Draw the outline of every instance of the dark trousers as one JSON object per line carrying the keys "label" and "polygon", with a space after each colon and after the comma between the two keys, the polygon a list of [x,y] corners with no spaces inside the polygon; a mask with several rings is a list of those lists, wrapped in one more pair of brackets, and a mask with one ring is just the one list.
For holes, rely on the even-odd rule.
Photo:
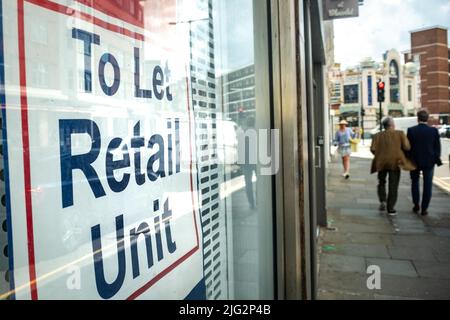
{"label": "dark trousers", "polygon": [[[378,187],[378,195],[380,202],[387,202],[387,210],[394,210],[395,205],[397,201],[399,183],[401,174],[401,170],[383,170],[378,173],[378,178],[379,182]],[[389,191],[387,196],[386,192],[386,184],[388,175],[389,185]]]}
{"label": "dark trousers", "polygon": [[430,169],[417,170],[410,172],[412,183],[412,189],[411,187],[412,193],[413,202],[416,206],[420,204],[420,186],[419,184],[420,180],[420,173],[423,172],[423,193],[421,207],[423,211],[427,210],[429,206],[431,200],[432,194],[432,187],[434,171],[434,167]]}

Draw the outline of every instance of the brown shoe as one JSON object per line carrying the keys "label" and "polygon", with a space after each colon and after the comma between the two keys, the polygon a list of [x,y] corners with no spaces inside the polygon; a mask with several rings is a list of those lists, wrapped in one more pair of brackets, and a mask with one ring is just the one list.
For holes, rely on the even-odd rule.
{"label": "brown shoe", "polygon": [[421,213],[422,216],[427,216],[428,215],[428,211],[427,210],[423,210]]}
{"label": "brown shoe", "polygon": [[415,205],[412,210],[414,213],[418,214],[420,210],[420,206],[419,205]]}

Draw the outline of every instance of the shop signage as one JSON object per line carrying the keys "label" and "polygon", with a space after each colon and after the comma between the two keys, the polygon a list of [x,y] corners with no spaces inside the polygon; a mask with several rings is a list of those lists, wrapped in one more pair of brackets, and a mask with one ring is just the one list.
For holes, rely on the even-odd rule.
{"label": "shop signage", "polygon": [[323,0],[323,20],[329,20],[345,18],[358,17],[359,15],[359,0]]}
{"label": "shop signage", "polygon": [[[202,296],[203,262],[195,181],[192,170],[195,145],[193,117],[187,72],[188,31],[167,22],[176,21],[176,1],[165,1],[164,10],[135,11],[146,7],[136,6],[133,11],[122,12],[138,1],[124,1],[120,7],[114,7],[110,1],[58,0],[24,0],[20,1],[0,1],[3,16],[17,23],[2,23],[3,48],[19,48],[3,52],[4,63],[10,67],[5,70],[3,119],[6,123],[8,158],[9,217],[12,223],[11,260],[15,299],[183,299],[191,295],[195,287],[196,299]],[[142,28],[157,18],[165,24],[163,29]]]}

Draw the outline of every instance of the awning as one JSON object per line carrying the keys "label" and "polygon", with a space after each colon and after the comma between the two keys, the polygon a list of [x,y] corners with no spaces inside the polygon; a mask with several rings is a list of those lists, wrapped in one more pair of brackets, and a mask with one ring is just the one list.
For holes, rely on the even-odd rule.
{"label": "awning", "polygon": [[402,104],[400,103],[392,103],[387,105],[389,106],[387,107],[388,111],[402,111],[403,113],[404,108]]}
{"label": "awning", "polygon": [[361,105],[357,104],[345,104],[340,106],[340,112],[341,114],[346,113],[359,113],[361,109]]}

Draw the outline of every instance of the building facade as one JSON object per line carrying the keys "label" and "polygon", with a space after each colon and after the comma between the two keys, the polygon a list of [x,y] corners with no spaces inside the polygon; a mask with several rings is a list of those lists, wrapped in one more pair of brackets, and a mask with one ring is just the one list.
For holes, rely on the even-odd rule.
{"label": "building facade", "polygon": [[341,70],[340,65],[336,64],[329,70],[331,90],[330,101],[330,108],[334,110],[336,119],[346,119],[352,127],[363,128],[366,133],[378,126],[380,117],[380,106],[377,100],[377,81],[385,81],[385,102],[381,104],[382,116],[389,115],[395,117],[402,117],[414,115],[421,106],[419,85],[420,81],[419,68],[418,64],[413,62],[402,63],[401,56],[396,50],[392,49],[384,53],[382,61],[377,62],[370,58],[365,59],[356,66]]}
{"label": "building facade", "polygon": [[411,50],[405,53],[405,61],[416,63],[420,63],[420,71],[421,83],[420,82],[422,106],[429,109],[435,124],[448,124],[450,115],[450,49],[448,45],[448,28],[438,26],[412,31],[410,32],[411,36]]}

